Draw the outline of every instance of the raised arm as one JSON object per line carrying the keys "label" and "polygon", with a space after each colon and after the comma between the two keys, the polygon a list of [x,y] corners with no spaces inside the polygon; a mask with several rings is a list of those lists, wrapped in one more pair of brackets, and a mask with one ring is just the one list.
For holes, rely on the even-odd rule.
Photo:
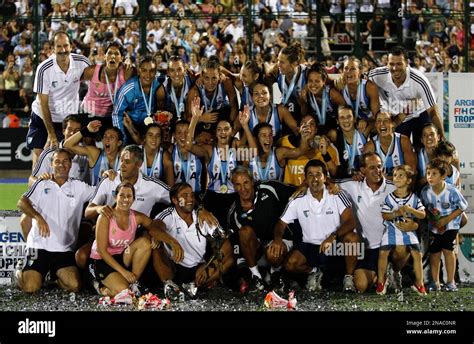
{"label": "raised arm", "polygon": [[96,133],[98,132],[101,126],[101,122],[99,120],[95,120],[88,123],[87,127],[76,133],[69,138],[64,141],[64,147],[75,154],[83,156],[87,156],[88,160],[89,167],[93,167],[95,164],[100,154],[100,149],[94,146],[86,145],[88,146],[81,146],[80,144],[83,138],[83,134]]}

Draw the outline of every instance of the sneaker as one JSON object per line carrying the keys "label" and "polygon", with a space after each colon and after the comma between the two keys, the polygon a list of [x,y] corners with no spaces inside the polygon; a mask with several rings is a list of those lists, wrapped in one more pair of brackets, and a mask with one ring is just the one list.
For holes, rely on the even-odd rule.
{"label": "sneaker", "polygon": [[449,283],[447,283],[445,287],[445,290],[448,292],[457,292],[458,290],[458,289],[457,285],[453,282]]}
{"label": "sneaker", "polygon": [[194,282],[189,282],[191,283],[183,283],[182,288],[183,286],[183,289],[190,298],[193,299],[196,297],[198,290],[198,289]]}
{"label": "sneaker", "polygon": [[249,288],[249,292],[255,292],[259,293],[264,291],[265,287],[263,280],[259,277],[255,275],[253,275],[250,282]]}
{"label": "sneaker", "polygon": [[309,274],[307,282],[306,287],[308,291],[321,291],[322,289],[321,283],[323,275],[323,273],[319,270],[316,271]]}
{"label": "sneaker", "polygon": [[343,285],[343,291],[348,292],[356,292],[356,290],[353,277],[352,275],[346,275],[344,276]]}
{"label": "sneaker", "polygon": [[427,295],[426,289],[425,289],[424,285],[418,286],[415,284],[414,283],[411,287],[411,289],[418,293],[419,295],[423,296]]}
{"label": "sneaker", "polygon": [[279,271],[274,271],[270,276],[270,282],[273,290],[278,291],[283,291],[285,286],[284,283],[281,272]]}
{"label": "sneaker", "polygon": [[431,282],[428,286],[428,291],[430,292],[434,292],[441,291],[441,286],[433,281],[434,282]]}
{"label": "sneaker", "polygon": [[396,292],[400,292],[402,289],[402,276],[400,272],[401,271],[394,271],[393,274],[393,288],[395,291]]}
{"label": "sneaker", "polygon": [[140,290],[140,286],[138,282],[133,282],[135,283],[130,284],[129,288],[131,292],[135,295],[135,297],[139,298],[142,294]]}
{"label": "sneaker", "polygon": [[242,294],[246,294],[249,290],[249,285],[246,279],[242,278],[241,279],[239,283],[239,292]]}
{"label": "sneaker", "polygon": [[91,286],[92,284],[93,289],[97,292],[98,295],[103,296],[103,295],[100,288],[100,284],[97,280],[93,280]]}
{"label": "sneaker", "polygon": [[180,301],[184,299],[184,294],[181,290],[179,286],[171,280],[168,280],[164,282],[164,292],[165,298],[168,298],[169,300],[176,301],[180,300]]}
{"label": "sneaker", "polygon": [[11,286],[14,287],[19,287],[19,280],[21,272],[23,267],[23,263],[22,259],[19,259],[11,276]]}
{"label": "sneaker", "polygon": [[387,290],[388,284],[388,282],[389,280],[387,275],[385,279],[383,282],[378,282],[377,284],[376,293],[379,295],[385,295]]}

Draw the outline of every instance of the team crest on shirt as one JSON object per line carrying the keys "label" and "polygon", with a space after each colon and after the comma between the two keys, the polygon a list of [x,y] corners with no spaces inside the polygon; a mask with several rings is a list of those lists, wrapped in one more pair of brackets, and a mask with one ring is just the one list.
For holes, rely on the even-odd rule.
{"label": "team crest on shirt", "polygon": [[57,87],[58,82],[57,81],[53,81],[52,83],[52,87],[55,88]]}
{"label": "team crest on shirt", "polygon": [[307,210],[304,210],[303,213],[306,218],[310,217],[309,216],[309,212],[311,211]]}
{"label": "team crest on shirt", "polygon": [[446,202],[442,202],[441,206],[442,206],[443,209],[449,209],[450,207],[450,203]]}
{"label": "team crest on shirt", "polygon": [[113,191],[111,192],[113,197],[117,196],[116,195],[116,194],[115,190],[111,190]]}
{"label": "team crest on shirt", "polygon": [[181,228],[182,227],[177,227],[176,230],[176,231],[179,236]]}
{"label": "team crest on shirt", "polygon": [[358,196],[357,199],[357,203],[360,203],[362,198],[362,196]]}
{"label": "team crest on shirt", "polygon": [[45,188],[44,191],[45,194],[48,194],[50,192],[50,188]]}

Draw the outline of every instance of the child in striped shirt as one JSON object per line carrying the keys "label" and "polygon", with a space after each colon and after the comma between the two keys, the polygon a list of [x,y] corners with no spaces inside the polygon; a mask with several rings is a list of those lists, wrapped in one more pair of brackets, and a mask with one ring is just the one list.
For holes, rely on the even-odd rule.
{"label": "child in striped shirt", "polygon": [[427,177],[428,185],[424,187],[421,193],[421,198],[428,212],[428,217],[431,239],[429,248],[431,273],[433,281],[429,286],[429,290],[440,290],[439,276],[441,252],[443,252],[446,264],[447,280],[446,291],[458,291],[454,279],[456,262],[454,250],[455,249],[456,237],[461,226],[462,215],[467,208],[467,202],[459,191],[454,185],[445,182],[449,169],[449,165],[440,159],[433,159],[427,166]]}
{"label": "child in striped shirt", "polygon": [[387,280],[386,275],[388,256],[392,250],[396,252],[399,258],[394,266],[397,269],[395,278],[399,280],[397,289],[401,289],[401,276],[399,271],[404,266],[399,266],[408,259],[408,251],[413,258],[413,264],[416,281],[411,288],[421,295],[426,295],[423,279],[422,256],[416,230],[419,226],[413,219],[421,219],[425,218],[425,214],[424,207],[418,197],[411,191],[415,181],[414,172],[408,165],[401,165],[394,168],[393,180],[396,190],[388,195],[385,200],[382,210],[385,228],[379,253],[378,266],[378,273],[377,294],[381,295],[385,294],[387,286]]}

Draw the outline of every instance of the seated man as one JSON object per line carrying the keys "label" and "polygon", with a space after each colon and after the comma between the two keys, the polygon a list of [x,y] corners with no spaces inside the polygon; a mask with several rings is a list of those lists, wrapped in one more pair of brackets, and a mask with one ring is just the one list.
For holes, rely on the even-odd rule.
{"label": "seated man", "polygon": [[[238,166],[232,172],[232,183],[239,196],[232,205],[228,213],[229,227],[233,229],[234,233],[238,233],[238,241],[242,254],[251,272],[251,280],[250,291],[262,291],[265,287],[260,273],[258,269],[257,264],[263,252],[261,248],[265,249],[265,257],[270,266],[271,278],[274,289],[282,287],[281,278],[279,271],[286,255],[293,245],[291,240],[280,241],[279,245],[274,248],[274,234],[273,230],[288,200],[296,188],[292,185],[288,185],[275,181],[268,181],[255,184],[250,171],[246,166]],[[245,286],[241,285],[241,292],[247,291]]]}
{"label": "seated man", "polygon": [[[356,222],[351,209],[351,203],[344,193],[333,195],[329,193],[325,185],[328,174],[325,164],[318,160],[310,160],[305,167],[305,175],[308,188],[305,194],[297,197],[290,201],[275,228],[275,245],[281,246],[282,236],[284,230],[288,224],[298,220],[302,228],[303,236],[302,242],[296,245],[290,253],[286,261],[286,270],[291,273],[308,273],[307,289],[312,291],[321,289],[322,273],[326,268],[329,255],[337,255],[341,253],[345,256],[346,274],[344,278],[344,291],[355,291],[353,276],[357,261],[357,257],[352,249],[346,249],[358,243],[359,238],[355,230]],[[343,250],[338,249],[343,244]]]}
{"label": "seated man", "polygon": [[59,286],[63,289],[70,292],[77,292],[80,288],[80,280],[78,270],[75,264],[74,251],[77,241],[83,205],[93,194],[93,188],[84,182],[68,178],[72,163],[70,152],[59,148],[52,156],[52,178],[48,180],[38,179],[32,186],[21,198],[18,203],[18,208],[25,214],[33,219],[32,228],[27,237],[27,247],[29,251],[26,265],[22,271],[14,271],[12,284],[17,284],[24,291],[28,293],[36,293],[41,287],[42,281],[49,271],[53,278],[57,277]]}
{"label": "seated man", "polygon": [[[190,297],[195,297],[198,288],[206,287],[217,281],[234,263],[232,249],[229,241],[217,226],[210,226],[205,222],[199,226],[197,212],[194,208],[195,204],[194,192],[188,183],[177,183],[170,190],[170,196],[173,206],[166,209],[155,217],[164,223],[167,232],[178,241],[184,252],[182,261],[170,259],[174,252],[166,245],[162,245],[158,250],[160,263],[156,266],[159,277],[164,283],[165,297],[173,297],[173,292],[179,292],[179,286],[185,289]],[[210,241],[214,251],[210,259],[206,249],[208,240]]]}

